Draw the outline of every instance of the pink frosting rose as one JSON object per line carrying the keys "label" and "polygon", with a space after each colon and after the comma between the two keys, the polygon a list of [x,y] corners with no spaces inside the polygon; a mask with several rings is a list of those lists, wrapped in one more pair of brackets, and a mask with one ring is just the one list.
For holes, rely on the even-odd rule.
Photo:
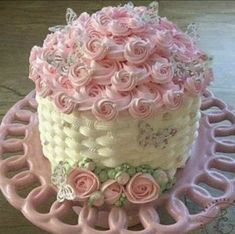
{"label": "pink frosting rose", "polygon": [[172,65],[167,59],[163,58],[158,58],[155,62],[155,63],[152,67],[152,81],[156,82],[157,83],[162,84],[166,83],[171,82],[174,75],[173,67]]}
{"label": "pink frosting rose", "polygon": [[157,199],[160,193],[160,187],[154,179],[150,174],[149,174],[138,173],[134,175],[126,186],[125,190],[124,191],[126,195],[128,200],[133,203],[138,204],[150,202]]}
{"label": "pink frosting rose", "polygon": [[135,65],[127,63],[123,65],[124,70],[125,70],[130,73],[132,72],[135,75],[136,81],[137,84],[146,83],[151,80],[149,79],[148,79],[151,73],[151,67],[148,63],[138,64],[140,65]]}
{"label": "pink frosting rose", "polygon": [[124,52],[124,55],[127,61],[131,63],[138,64],[145,62],[149,56],[151,51],[151,46],[149,41],[147,40],[143,40],[140,38],[131,38],[129,42],[126,44]]}
{"label": "pink frosting rose", "polygon": [[127,38],[125,37],[117,36],[113,36],[112,38],[114,42],[118,45],[122,45],[123,47],[124,49],[124,47],[127,42]]}
{"label": "pink frosting rose", "polygon": [[136,84],[136,80],[133,73],[128,72],[124,70],[119,70],[121,71],[116,72],[114,76],[111,79],[112,84],[115,88],[116,90],[121,91],[128,91],[132,90],[135,86]]}
{"label": "pink frosting rose", "polygon": [[112,19],[110,16],[101,11],[100,12],[96,12],[98,13],[92,15],[92,24],[96,30],[101,32],[101,33],[105,35],[108,34],[108,25]]}
{"label": "pink frosting rose", "polygon": [[185,63],[192,62],[197,55],[196,56],[195,49],[193,43],[193,41],[186,35],[182,33],[176,33],[174,36],[173,40],[174,42],[173,50],[175,53],[174,55],[177,60]]}
{"label": "pink frosting rose", "polygon": [[104,199],[107,204],[113,204],[118,201],[123,191],[123,186],[118,183],[117,181],[113,180],[109,180],[105,182],[104,182],[101,187],[101,191],[102,191],[104,195]]}
{"label": "pink frosting rose", "polygon": [[78,89],[77,96],[80,101],[79,103],[78,110],[82,111],[89,110],[91,109],[93,105],[96,100],[102,97],[105,90],[105,86],[97,84],[93,82],[92,82],[86,86],[83,86]]}
{"label": "pink frosting rose", "polygon": [[186,50],[180,50],[175,53],[175,57],[178,61],[186,63],[189,63],[193,61],[195,56],[193,52],[194,51]]}
{"label": "pink frosting rose", "polygon": [[55,99],[55,103],[58,108],[63,112],[68,114],[72,112],[77,108],[77,104],[73,98],[68,96],[67,94],[62,92],[58,92],[54,97]]}
{"label": "pink frosting rose", "polygon": [[85,29],[90,22],[90,16],[87,12],[83,12],[77,19],[73,21],[72,25],[78,27],[81,31]]}
{"label": "pink frosting rose", "polygon": [[145,29],[145,27],[143,21],[141,19],[131,18],[130,18],[128,23],[128,27],[131,29],[132,33],[136,34],[140,34],[144,33]]}
{"label": "pink frosting rose", "polygon": [[71,90],[73,87],[71,81],[67,78],[69,77],[64,76],[60,76],[60,78],[59,76],[57,80],[56,78],[55,86],[56,84],[58,88],[58,86],[61,87],[66,90]]}
{"label": "pink frosting rose", "polygon": [[183,103],[183,91],[177,91],[171,90],[167,90],[163,95],[163,102],[166,107],[171,110],[174,110],[180,107]]}
{"label": "pink frosting rose", "polygon": [[51,48],[56,45],[57,45],[58,41],[58,32],[53,33],[49,34],[48,34],[45,39],[43,43],[43,47]]}
{"label": "pink frosting rose", "polygon": [[131,93],[129,92],[120,91],[116,90],[114,86],[106,86],[105,90],[104,95],[107,99],[115,101],[116,105],[116,107],[119,112],[126,109],[129,105],[131,101],[132,97]]}
{"label": "pink frosting rose", "polygon": [[185,47],[186,48],[190,50],[194,49],[194,45],[192,40],[187,34],[180,32],[176,32],[173,37],[174,42],[177,44],[177,42],[178,42],[184,45]]}
{"label": "pink frosting rose", "polygon": [[119,21],[121,20],[113,20],[109,23],[108,28],[109,32],[113,33],[112,34],[112,35],[117,36],[128,36],[131,32],[131,31],[128,27],[126,23],[122,22]]}
{"label": "pink frosting rose", "polygon": [[103,36],[102,33],[101,33],[95,29],[92,25],[88,25],[90,26],[84,30],[86,30],[88,35],[89,35],[90,38],[101,38],[101,40]]}
{"label": "pink frosting rose", "polygon": [[37,59],[35,58],[39,58],[37,57],[41,58],[42,53],[43,49],[42,48],[37,46],[33,46],[33,48],[31,50],[29,58],[29,62],[31,63]]}
{"label": "pink frosting rose", "polygon": [[173,34],[169,31],[158,31],[158,33],[156,35],[156,41],[157,47],[159,46],[166,49],[171,49],[174,43],[172,35]]}
{"label": "pink frosting rose", "polygon": [[35,85],[37,93],[41,96],[44,97],[48,96],[52,94],[52,91],[46,82],[46,81],[40,78],[39,78],[35,80]]}
{"label": "pink frosting rose", "polygon": [[191,78],[187,78],[184,84],[185,89],[191,94],[196,96],[200,94],[204,88],[203,81],[200,77],[189,77]]}
{"label": "pink frosting rose", "polygon": [[121,64],[119,62],[111,60],[107,60],[105,59],[101,61],[103,62],[93,61],[91,63],[91,65],[90,65],[93,72],[92,75],[93,80],[98,84],[103,85],[111,84],[111,77],[121,68]]}
{"label": "pink frosting rose", "polygon": [[46,77],[45,78],[50,80],[54,79],[59,76],[59,74],[56,68],[48,63],[48,62],[45,61],[41,63],[40,66],[41,70],[40,68],[39,73],[42,77]]}
{"label": "pink frosting rose", "polygon": [[29,70],[29,79],[33,80],[35,82],[39,77],[40,79],[40,76],[37,71],[37,70],[34,65],[34,63],[32,63],[31,65],[30,63]]}
{"label": "pink frosting rose", "polygon": [[79,86],[83,86],[88,84],[91,80],[92,72],[90,69],[83,65],[79,64],[74,64],[76,65],[71,66],[68,73],[68,76],[71,82],[75,87]]}
{"label": "pink frosting rose", "polygon": [[129,109],[130,114],[135,118],[140,118],[142,119],[150,117],[153,113],[153,102],[154,101],[143,98],[134,98],[131,103]]}
{"label": "pink frosting rose", "polygon": [[117,118],[116,117],[118,113],[117,107],[115,102],[111,101],[110,99],[102,98],[100,99],[98,99],[93,105],[92,109],[92,113],[99,119],[111,120],[115,118]]}
{"label": "pink frosting rose", "polygon": [[177,30],[177,26],[172,22],[171,22],[165,17],[161,17],[159,23],[160,23],[159,25],[159,29],[172,30]]}
{"label": "pink frosting rose", "polygon": [[74,168],[70,173],[68,177],[68,184],[70,184],[74,190],[77,199],[82,201],[87,199],[95,192],[99,190],[100,184],[99,180],[96,175],[92,172],[88,170],[79,168]]}
{"label": "pink frosting rose", "polygon": [[100,85],[93,83],[91,83],[91,84],[85,87],[84,87],[88,96],[91,97],[101,97],[104,90],[105,90],[105,86]]}
{"label": "pink frosting rose", "polygon": [[90,59],[96,60],[100,60],[104,58],[106,56],[109,49],[108,44],[108,39],[102,38],[104,39],[96,38],[90,38],[89,40],[85,42],[83,46],[85,58],[86,57]]}
{"label": "pink frosting rose", "polygon": [[[115,40],[112,40],[112,42],[110,42],[109,50],[107,56],[108,59],[110,59],[118,61],[125,61],[124,52],[124,45],[120,44],[116,44],[118,43]],[[120,42],[122,41],[118,42],[119,43],[122,43]]]}

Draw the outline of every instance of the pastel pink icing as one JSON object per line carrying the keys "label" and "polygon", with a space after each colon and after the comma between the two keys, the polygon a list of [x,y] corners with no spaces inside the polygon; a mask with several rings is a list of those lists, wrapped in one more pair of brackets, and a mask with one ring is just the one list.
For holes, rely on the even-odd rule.
{"label": "pastel pink icing", "polygon": [[173,23],[168,20],[153,13],[151,7],[136,7],[131,4],[116,7],[106,7],[91,15],[83,13],[62,29],[49,34],[45,39],[42,47],[33,46],[29,59],[30,65],[29,78],[35,82],[37,94],[43,97],[50,96],[60,110],[65,113],[70,113],[74,111],[91,111],[99,119],[110,120],[116,118],[121,111],[128,111],[132,117],[141,119],[149,117],[164,107],[171,110],[180,108],[185,98],[190,95],[200,95],[213,79],[213,73],[208,61],[206,53],[199,49],[193,39],[183,32]]}
{"label": "pastel pink icing", "polygon": [[123,191],[123,186],[119,184],[116,180],[112,180],[110,179],[103,183],[101,187],[101,191],[103,192],[104,196],[104,201],[109,204],[113,204],[118,201]]}
{"label": "pastel pink icing", "polygon": [[98,190],[99,190],[100,184],[98,177],[92,172],[88,170],[79,168],[74,168],[70,173],[68,177],[68,184],[72,186],[73,190],[75,191],[76,197],[77,200],[84,201],[92,196],[92,194]]}
{"label": "pastel pink icing", "polygon": [[136,204],[141,204],[150,202],[157,199],[160,194],[160,187],[158,184],[150,174],[138,173],[131,178],[126,187],[125,191],[124,191],[129,201]]}

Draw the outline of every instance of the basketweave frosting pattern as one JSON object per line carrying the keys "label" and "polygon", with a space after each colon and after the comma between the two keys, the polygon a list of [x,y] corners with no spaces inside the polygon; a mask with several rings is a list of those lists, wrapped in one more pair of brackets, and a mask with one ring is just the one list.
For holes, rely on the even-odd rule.
{"label": "basketweave frosting pattern", "polygon": [[[117,119],[112,121],[99,121],[89,112],[74,112],[68,115],[59,111],[52,101],[48,98],[44,98],[37,96],[38,106],[39,128],[44,155],[50,160],[53,169],[61,161],[67,161],[72,165],[84,157],[92,158],[98,165],[109,167],[115,167],[123,163],[128,163],[134,166],[145,164],[149,164],[155,167],[159,167],[164,169],[171,170],[173,174],[177,168],[183,166],[189,155],[191,146],[197,135],[198,121],[200,117],[200,113],[199,109],[200,103],[200,98],[189,98],[179,110],[169,112],[163,111],[151,118],[146,120],[135,120],[125,113]],[[157,142],[163,143],[158,146],[150,141],[154,139],[150,134],[154,134],[158,137]],[[165,138],[160,140],[159,137]],[[164,131],[167,132],[164,136]]]}

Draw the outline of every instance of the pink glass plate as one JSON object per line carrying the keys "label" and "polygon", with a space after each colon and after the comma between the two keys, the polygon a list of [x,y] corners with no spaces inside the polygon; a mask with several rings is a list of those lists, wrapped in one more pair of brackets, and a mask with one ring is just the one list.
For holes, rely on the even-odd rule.
{"label": "pink glass plate", "polygon": [[[105,233],[110,234],[154,234],[158,233],[165,234],[181,234],[197,228],[210,222],[219,214],[220,210],[226,207],[235,200],[235,175],[231,176],[235,171],[235,161],[232,157],[235,152],[235,142],[231,140],[235,134],[235,115],[227,105],[207,91],[204,95],[201,109],[203,114],[200,123],[199,136],[193,148],[192,155],[185,168],[178,171],[176,184],[170,191],[162,196],[154,203],[125,209],[114,207],[110,210],[83,207],[78,203],[67,201],[60,203],[56,201],[56,191],[50,182],[50,166],[48,160],[43,156],[40,145],[36,108],[35,93],[33,90],[29,95],[14,105],[5,116],[0,127],[0,187],[3,194],[14,207],[22,211],[25,217],[38,226],[52,233],[69,234],[87,233],[92,234],[104,233],[97,226],[105,227]],[[203,209],[193,214],[182,197],[187,197]],[[165,225],[161,215],[161,208],[173,219],[171,223]],[[210,188],[219,190],[220,194],[211,193]],[[30,190],[25,195],[20,192],[26,188]],[[138,231],[130,227],[138,223]]]}

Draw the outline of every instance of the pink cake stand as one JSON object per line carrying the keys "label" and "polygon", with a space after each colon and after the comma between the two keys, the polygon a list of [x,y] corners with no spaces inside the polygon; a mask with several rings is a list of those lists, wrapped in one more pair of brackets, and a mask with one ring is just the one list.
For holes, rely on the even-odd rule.
{"label": "pink cake stand", "polygon": [[[154,203],[147,205],[137,206],[131,210],[114,207],[109,210],[83,207],[78,203],[67,201],[60,203],[56,201],[56,192],[50,181],[50,165],[47,159],[43,156],[39,139],[38,124],[36,109],[35,93],[33,90],[29,95],[14,105],[5,116],[0,127],[0,188],[7,200],[16,208],[22,211],[25,217],[39,227],[52,233],[65,234],[98,234],[102,233],[113,234],[154,234],[158,233],[165,234],[181,234],[200,227],[208,223],[218,216],[220,211],[234,202],[235,198],[235,179],[230,175],[235,172],[235,161],[229,154],[235,153],[235,142],[231,141],[231,137],[235,135],[235,115],[227,105],[207,91],[204,96],[201,108],[203,114],[200,122],[199,137],[193,147],[192,155],[185,168],[178,171],[176,184],[169,192],[164,194]],[[187,197],[203,209],[192,214],[182,198]],[[167,225],[161,217],[162,207],[172,220]],[[211,193],[209,188],[220,190],[220,195]],[[139,222],[137,229],[131,227]],[[102,231],[98,226],[106,227]],[[27,187],[27,194],[22,193]]]}

